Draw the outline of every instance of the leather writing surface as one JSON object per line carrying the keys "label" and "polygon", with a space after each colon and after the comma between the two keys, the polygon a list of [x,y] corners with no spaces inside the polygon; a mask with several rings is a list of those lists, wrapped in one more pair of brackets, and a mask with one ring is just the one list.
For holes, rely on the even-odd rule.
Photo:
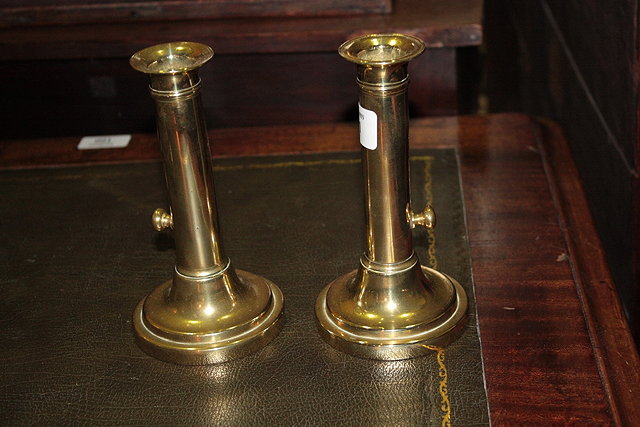
{"label": "leather writing surface", "polygon": [[0,230],[2,244],[0,248],[0,329],[4,342],[0,349],[0,420],[3,424],[82,423],[94,424],[343,425],[441,425],[449,418],[453,425],[489,424],[459,182],[455,154],[451,149],[415,152],[411,161],[412,203],[417,210],[430,198],[439,217],[436,232],[415,231],[414,244],[423,264],[433,266],[457,279],[468,291],[471,304],[469,322],[461,339],[444,349],[434,348],[431,355],[410,360],[389,362],[360,359],[338,352],[320,339],[314,319],[314,299],[325,284],[356,267],[363,248],[363,203],[361,170],[357,153],[215,160],[215,183],[224,249],[236,267],[262,275],[274,281],[284,293],[286,322],[279,336],[263,350],[245,358],[214,366],[179,366],[158,361],[142,353],[135,345],[130,325],[133,308],[149,291],[170,277],[175,258],[170,235],[152,231],[149,219],[152,210],[165,204],[164,181],[159,163],[152,163],[0,172]]}

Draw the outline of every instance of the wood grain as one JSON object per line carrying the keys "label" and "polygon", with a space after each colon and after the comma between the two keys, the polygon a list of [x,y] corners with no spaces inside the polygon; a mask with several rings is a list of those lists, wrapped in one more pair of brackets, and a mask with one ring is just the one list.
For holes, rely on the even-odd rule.
{"label": "wood grain", "polygon": [[612,414],[619,425],[640,425],[640,414],[634,401],[628,397],[627,393],[637,388],[640,383],[640,371],[629,367],[640,366],[637,352],[626,323],[626,317],[616,290],[599,236],[589,210],[582,183],[570,150],[558,125],[546,119],[536,128],[540,145],[550,179],[550,186],[560,214],[559,219],[571,257],[573,274],[579,296],[582,300],[584,313],[597,362],[602,375],[605,388],[613,401]]}
{"label": "wood grain", "polygon": [[581,422],[605,423],[608,419],[608,406],[574,284],[567,251],[530,122],[525,116],[488,118],[484,126],[461,127],[460,141],[463,190],[465,194],[469,232],[488,394],[494,423],[500,425]]}
{"label": "wood grain", "polygon": [[550,118],[560,124],[571,147],[603,245],[608,255],[608,261],[637,343],[640,344],[640,191],[640,164],[638,84],[638,0],[613,0],[609,2],[552,1],[518,2],[491,0],[487,2],[486,39],[490,61],[487,75],[492,111],[522,111],[532,115]]}

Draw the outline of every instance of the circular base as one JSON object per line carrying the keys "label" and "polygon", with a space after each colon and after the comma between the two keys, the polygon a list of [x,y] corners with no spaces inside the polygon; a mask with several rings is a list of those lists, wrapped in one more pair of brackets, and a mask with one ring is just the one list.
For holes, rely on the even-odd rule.
{"label": "circular base", "polygon": [[[168,362],[187,365],[199,365],[219,363],[243,357],[267,345],[279,332],[283,323],[283,296],[280,290],[274,283],[260,276],[240,270],[235,270],[240,281],[256,286],[267,286],[271,296],[269,304],[259,316],[249,323],[222,330],[214,330],[208,333],[197,333],[172,331],[168,333],[164,333],[149,323],[145,315],[145,302],[147,297],[140,301],[134,310],[133,321],[137,344],[146,353],[153,357]],[[170,281],[159,287],[169,289],[172,282]]]}
{"label": "circular base", "polygon": [[357,270],[340,277],[329,284],[322,290],[317,299],[315,309],[321,336],[331,345],[339,350],[358,357],[385,360],[401,360],[420,356],[433,352],[427,347],[433,345],[441,346],[447,344],[459,337],[466,322],[468,302],[466,293],[460,284],[450,277],[435,270],[422,266],[422,270],[431,280],[433,286],[452,286],[455,291],[455,299],[452,303],[452,307],[445,310],[445,315],[428,324],[402,329],[374,329],[357,326],[343,322],[330,312],[327,305],[327,295],[331,286],[345,286],[356,278]]}

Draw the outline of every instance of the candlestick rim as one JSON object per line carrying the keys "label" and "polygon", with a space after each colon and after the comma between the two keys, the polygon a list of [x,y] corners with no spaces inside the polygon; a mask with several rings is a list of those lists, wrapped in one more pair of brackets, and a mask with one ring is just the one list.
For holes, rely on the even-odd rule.
{"label": "candlestick rim", "polygon": [[212,48],[204,44],[193,42],[180,41],[176,42],[163,43],[148,47],[137,52],[130,58],[130,65],[136,70],[148,74],[177,74],[194,70],[201,67],[211,59],[214,55]]}
{"label": "candlestick rim", "polygon": [[[343,58],[358,65],[383,66],[406,63],[410,61],[423,53],[426,47],[423,41],[416,37],[409,35],[393,33],[386,34],[370,34],[352,39],[344,43],[339,47],[338,52]],[[362,53],[370,52],[380,47],[390,47],[389,51],[382,54],[380,59],[373,59]]]}

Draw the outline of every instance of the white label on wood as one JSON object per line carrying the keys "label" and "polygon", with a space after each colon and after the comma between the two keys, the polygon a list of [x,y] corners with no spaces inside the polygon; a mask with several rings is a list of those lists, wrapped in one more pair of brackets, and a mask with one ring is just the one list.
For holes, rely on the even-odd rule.
{"label": "white label on wood", "polygon": [[105,135],[101,136],[87,136],[83,137],[77,147],[78,150],[100,149],[123,148],[127,146],[131,139],[131,135]]}

